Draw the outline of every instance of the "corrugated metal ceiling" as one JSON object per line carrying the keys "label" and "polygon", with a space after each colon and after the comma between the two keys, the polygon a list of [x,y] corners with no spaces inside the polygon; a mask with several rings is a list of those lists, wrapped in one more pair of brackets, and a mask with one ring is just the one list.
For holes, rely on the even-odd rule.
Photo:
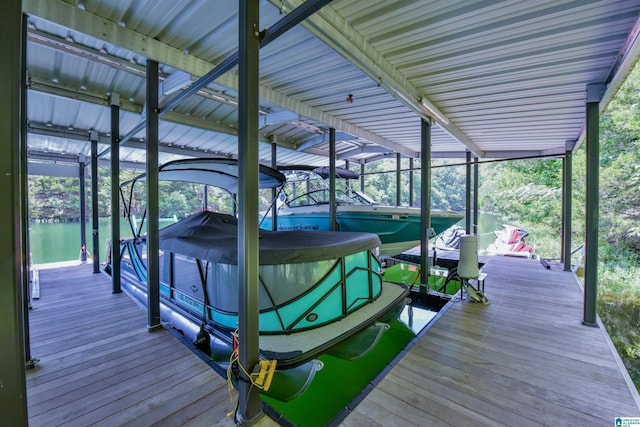
{"label": "corrugated metal ceiling", "polygon": [[[523,155],[563,153],[581,141],[585,118],[585,93],[587,84],[602,84],[606,103],[638,56],[637,30],[640,4],[637,0],[579,1],[559,0],[527,2],[516,1],[335,0],[318,13],[261,50],[261,161],[271,163],[271,141],[276,143],[279,163],[328,165],[327,129],[334,126],[341,137],[336,147],[339,160],[370,161],[399,151],[403,156],[420,156],[420,116],[434,116],[432,150],[435,156],[462,156],[467,148],[481,157],[515,157]],[[162,78],[184,70],[196,79],[237,49],[237,3],[228,1],[114,0],[23,0],[24,10],[30,15],[27,59],[30,81],[28,112],[31,129],[29,148],[32,153],[89,154],[88,131],[97,130],[104,140],[110,131],[109,94],[121,95],[121,132],[125,134],[143,120],[146,58],[160,61]],[[237,83],[234,69],[163,117],[159,131],[164,162],[178,156],[212,153],[237,154]],[[261,1],[261,27],[269,27],[303,0]],[[139,152],[141,132],[121,152],[122,161],[144,161],[144,153]],[[431,113],[420,104],[424,97]]]}

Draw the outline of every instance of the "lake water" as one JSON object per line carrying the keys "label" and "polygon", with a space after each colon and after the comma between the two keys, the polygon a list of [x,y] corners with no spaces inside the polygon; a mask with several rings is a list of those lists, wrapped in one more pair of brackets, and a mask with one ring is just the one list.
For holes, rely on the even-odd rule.
{"label": "lake water", "polygon": [[[81,244],[81,223],[31,223],[29,227],[30,250],[34,264],[43,264],[55,262],[78,260],[80,256]],[[111,238],[111,218],[100,218],[99,223],[99,259],[102,263],[106,258],[106,252],[108,243]],[[129,238],[133,236],[128,220],[121,217],[120,222],[120,232],[121,238]],[[86,225],[86,243],[88,252],[93,253],[92,225],[89,221]],[[175,222],[175,219],[160,219],[160,226],[162,227]]]}
{"label": "lake water", "polygon": [[[78,260],[80,256],[81,244],[80,233],[80,223],[31,223],[29,227],[30,237],[30,250],[34,264],[41,264],[65,261]],[[481,249],[493,242],[494,238],[491,232],[500,228],[500,222],[493,215],[481,214],[479,218],[479,230],[480,236],[479,245]],[[100,242],[99,251],[100,262],[105,261],[107,245],[111,235],[111,218],[102,218],[99,222],[99,238]],[[91,253],[93,252],[92,225],[89,221],[86,225],[86,232],[87,250]],[[128,221],[121,217],[120,222],[121,237],[126,238],[132,235]],[[162,224],[169,224],[173,220],[163,220]],[[464,227],[464,219],[458,223]]]}
{"label": "lake water", "polygon": [[[64,261],[79,260],[81,248],[81,224],[77,223],[31,223],[29,227],[29,244],[33,264],[41,264]],[[102,218],[99,223],[99,255],[101,263],[105,259],[107,244],[111,236],[111,220]],[[93,253],[92,223],[86,223],[86,242],[89,253]],[[121,219],[121,233],[123,237],[128,230],[127,237],[131,235],[126,219]]]}

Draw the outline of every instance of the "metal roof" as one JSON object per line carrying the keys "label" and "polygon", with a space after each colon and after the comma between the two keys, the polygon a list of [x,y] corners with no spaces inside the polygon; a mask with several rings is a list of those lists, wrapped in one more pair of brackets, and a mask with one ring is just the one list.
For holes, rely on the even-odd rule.
{"label": "metal roof", "polygon": [[[278,163],[328,165],[328,128],[337,129],[337,159],[360,163],[399,153],[406,157],[420,156],[420,117],[433,117],[432,152],[435,157],[461,157],[468,149],[481,158],[562,154],[580,144],[584,136],[586,85],[600,85],[604,108],[638,58],[639,0],[557,0],[524,2],[511,0],[452,1],[406,0],[334,0],[306,21],[260,50],[261,162],[271,163],[271,143],[276,143]],[[88,132],[98,131],[102,149],[107,147],[110,124],[110,94],[120,95],[122,135],[144,120],[145,66],[147,58],[159,61],[162,79],[194,81],[238,49],[237,3],[224,0],[190,1],[156,0],[23,0],[23,9],[28,16],[27,62],[29,77],[28,108],[30,155],[35,158],[89,156]],[[237,155],[237,67],[162,117],[160,124],[161,162],[187,156]],[[267,28],[304,1],[300,0],[261,0],[261,27]],[[121,149],[122,162],[144,162],[143,130]]]}

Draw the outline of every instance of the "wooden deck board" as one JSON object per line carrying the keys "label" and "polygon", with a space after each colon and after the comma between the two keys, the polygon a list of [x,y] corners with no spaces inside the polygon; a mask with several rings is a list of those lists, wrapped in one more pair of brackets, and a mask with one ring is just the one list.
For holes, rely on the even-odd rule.
{"label": "wooden deck board", "polygon": [[[128,346],[123,350],[109,353],[109,362],[103,362],[96,366],[90,361],[83,365],[76,365],[77,371],[64,375],[65,385],[59,385],[55,380],[57,376],[51,375],[43,379],[42,384],[31,386],[29,401],[35,415],[36,412],[36,404],[52,399],[50,393],[54,392],[58,397],[80,392],[83,384],[91,387],[91,383],[98,382],[104,387],[110,382],[119,382],[118,375],[114,375],[114,370],[126,376],[136,376],[136,370],[143,371],[147,369],[143,358],[137,357],[137,353],[145,348],[157,357],[166,358],[172,355],[173,349],[160,343],[142,347],[143,342],[136,346]],[[125,365],[126,369],[121,368]]]}
{"label": "wooden deck board", "polygon": [[[522,375],[513,372],[487,369],[487,365],[449,358],[443,361],[442,355],[426,352],[423,358],[414,360],[422,366],[427,358],[432,370],[427,371],[417,368],[398,368],[398,379],[418,387],[426,393],[432,393],[442,397],[441,405],[449,406],[471,408],[475,411],[483,410],[478,415],[484,414],[494,418],[489,424],[496,422],[504,423],[508,425],[520,425],[544,420],[541,424],[546,424],[559,417],[576,421],[583,420],[577,425],[593,425],[593,418],[585,415],[584,410],[593,411],[591,404],[585,405],[570,396],[549,390],[546,384],[522,384]],[[436,406],[433,411],[438,414],[443,414]],[[388,377],[394,380],[394,374]]]}
{"label": "wooden deck board", "polygon": [[406,425],[452,424],[457,425],[570,425],[610,426],[616,416],[639,416],[638,393],[631,390],[612,350],[606,331],[581,325],[583,295],[572,273],[562,271],[556,264],[551,270],[544,269],[538,261],[515,258],[494,257],[483,267],[488,276],[485,283],[490,305],[485,305],[464,301],[453,302],[430,329],[341,424],[345,426],[360,426],[381,418],[369,416],[367,412],[383,410],[395,415]]}

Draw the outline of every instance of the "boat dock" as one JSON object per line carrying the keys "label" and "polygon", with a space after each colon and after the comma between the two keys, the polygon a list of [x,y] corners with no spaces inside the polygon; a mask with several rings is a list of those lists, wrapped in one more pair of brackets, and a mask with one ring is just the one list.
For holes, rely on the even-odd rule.
{"label": "boat dock", "polygon": [[236,424],[226,415],[234,409],[225,380],[168,331],[163,329],[147,333],[146,311],[138,305],[125,293],[112,294],[110,279],[102,274],[92,274],[92,264],[82,264],[71,267],[40,270],[40,299],[33,301],[33,309],[29,311],[32,357],[39,359],[36,368],[26,372],[29,422],[30,426],[149,425],[211,426],[213,419],[220,426]]}
{"label": "boat dock", "polygon": [[343,426],[428,425],[484,426],[531,426],[548,425],[613,426],[615,417],[638,417],[640,413],[640,399],[604,328],[582,326],[583,293],[573,273],[562,271],[560,264],[552,264],[548,270],[537,260],[523,258],[491,257],[482,270],[487,273],[486,294],[490,301],[489,305],[457,300],[451,302],[441,316],[371,390],[344,421]]}
{"label": "boat dock", "polygon": [[[570,425],[612,426],[615,418],[640,416],[640,399],[604,328],[582,326],[582,292],[574,276],[554,263],[548,270],[535,260],[494,256],[485,266],[488,305],[456,300],[451,302],[435,321],[361,397],[354,407],[345,409],[340,426],[431,425]],[[92,265],[83,264],[70,267],[40,270],[40,297],[29,312],[32,356],[40,360],[35,369],[27,371],[29,426],[72,425],[137,425],[190,426],[235,425],[227,414],[235,409],[224,379],[166,330],[147,333],[146,312],[124,293],[112,295],[110,280],[102,274],[92,274]],[[260,425],[278,425],[266,418]]]}

